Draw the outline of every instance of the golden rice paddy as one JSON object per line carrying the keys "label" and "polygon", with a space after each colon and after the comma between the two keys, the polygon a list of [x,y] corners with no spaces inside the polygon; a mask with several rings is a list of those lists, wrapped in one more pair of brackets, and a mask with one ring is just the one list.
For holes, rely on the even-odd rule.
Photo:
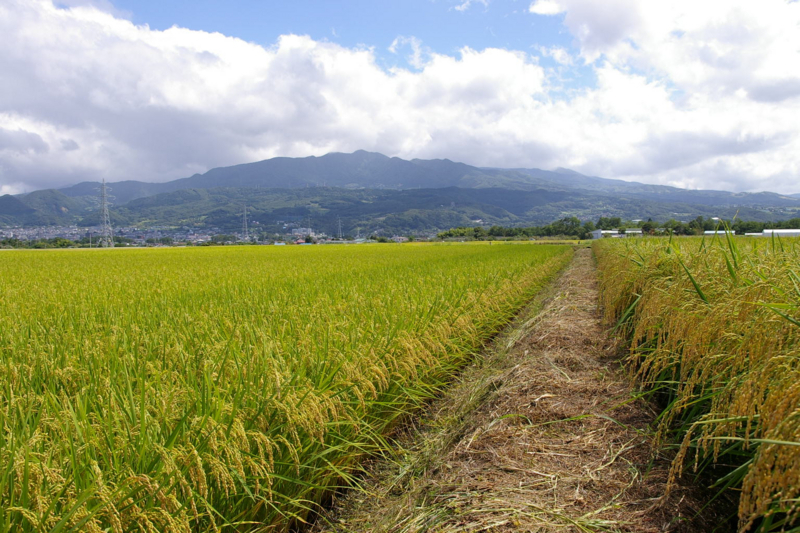
{"label": "golden rice paddy", "polygon": [[[194,249],[7,252],[0,257],[0,531],[94,532],[283,531],[308,519],[330,491],[350,482],[360,459],[385,449],[385,438],[397,422],[440,389],[460,366],[571,258],[570,247],[515,245],[486,246],[236,247]],[[753,437],[784,439],[785,427],[753,433]],[[790,327],[765,308],[758,309],[784,333]],[[763,418],[746,426],[774,428]]]}
{"label": "golden rice paddy", "polygon": [[656,391],[664,409],[658,427],[664,443],[679,445],[673,464],[673,476],[695,472],[706,473],[700,479],[715,478],[714,489],[740,491],[739,526],[742,531],[797,531],[800,507],[800,240],[741,238],[725,235],[709,238],[603,240],[594,245],[601,270],[604,306],[607,320],[630,338],[630,364],[641,384]]}

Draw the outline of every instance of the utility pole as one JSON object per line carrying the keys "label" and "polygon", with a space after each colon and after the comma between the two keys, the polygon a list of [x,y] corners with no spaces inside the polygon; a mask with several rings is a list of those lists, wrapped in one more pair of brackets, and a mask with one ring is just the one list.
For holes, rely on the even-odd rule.
{"label": "utility pole", "polygon": [[100,190],[101,195],[101,236],[98,244],[101,247],[114,247],[113,230],[111,226],[109,211],[110,201],[111,197],[107,193],[111,190],[106,185],[105,179],[103,178]]}
{"label": "utility pole", "polygon": [[243,240],[245,241],[249,241],[249,235],[247,219],[247,206],[248,205],[244,204],[243,211],[243,226],[242,230]]}

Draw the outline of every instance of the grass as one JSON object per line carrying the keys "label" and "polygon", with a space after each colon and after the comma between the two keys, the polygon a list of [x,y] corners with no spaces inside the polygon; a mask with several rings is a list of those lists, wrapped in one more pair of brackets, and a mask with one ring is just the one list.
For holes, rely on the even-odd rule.
{"label": "grass", "polygon": [[642,385],[655,390],[664,407],[658,426],[664,442],[680,444],[673,465],[673,477],[690,470],[717,478],[715,489],[740,492],[739,525],[741,531],[797,531],[800,527],[800,276],[800,241],[736,238],[729,234],[712,238],[604,240],[594,244],[602,275],[603,301],[607,321],[631,339],[630,364]]}
{"label": "grass", "polygon": [[309,519],[330,491],[351,482],[361,457],[385,450],[385,438],[401,418],[438,393],[456,370],[569,260],[572,250],[563,246],[482,246],[249,247],[198,249],[8,252],[0,260],[0,531],[284,531]]}

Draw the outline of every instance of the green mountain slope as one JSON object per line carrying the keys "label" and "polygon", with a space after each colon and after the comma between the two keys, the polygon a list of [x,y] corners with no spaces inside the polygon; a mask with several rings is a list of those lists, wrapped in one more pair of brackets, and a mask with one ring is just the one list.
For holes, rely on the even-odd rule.
{"label": "green mountain slope", "polygon": [[[244,202],[269,225],[282,218],[299,219],[310,216],[316,225],[333,225],[336,217],[346,218],[353,226],[402,231],[436,229],[461,224],[543,224],[570,215],[586,220],[606,216],[662,220],[673,218],[687,220],[700,216],[731,217],[738,212],[740,218],[763,221],[785,219],[800,215],[800,197],[770,193],[738,193],[690,190],[587,176],[568,170],[479,168],[448,160],[405,160],[363,151],[350,154],[334,153],[319,157],[277,158],[253,163],[212,169],[204,174],[160,184],[130,180],[110,184],[115,200],[111,214],[114,225],[184,225],[238,229]],[[97,198],[99,183],[84,182],[61,190],[40,191],[0,201],[0,225],[98,224]]]}
{"label": "green mountain slope", "polygon": [[18,198],[8,194],[0,196],[0,213],[9,216],[17,216],[29,214],[34,212],[34,209],[26,205]]}
{"label": "green mountain slope", "polygon": [[69,197],[58,191],[50,189],[33,192],[22,196],[14,197],[7,195],[0,197],[0,223],[13,226],[28,225],[42,226],[49,225],[68,225],[77,223],[85,218],[95,204],[94,199],[90,197]]}
{"label": "green mountain slope", "polygon": [[560,168],[552,172],[535,169],[516,169],[516,171],[548,184],[565,186],[570,188],[607,194],[619,194],[656,201],[698,204],[711,206],[780,207],[798,206],[797,201],[798,195],[784,195],[768,192],[746,193],[735,193],[718,190],[691,190],[668,186],[647,184],[582,175],[572,170]]}
{"label": "green mountain slope", "polygon": [[27,206],[19,199],[11,195],[5,194],[7,195],[0,196],[0,224],[5,225],[18,225],[18,221],[23,219],[27,216],[33,214],[35,210]]}
{"label": "green mountain slope", "polygon": [[[110,194],[114,197],[113,202],[118,205],[122,205],[134,199],[172,191],[184,188],[171,184],[175,182],[161,183],[149,183],[132,180],[110,183],[108,189]],[[97,197],[99,193],[100,183],[96,182],[81,182],[81,183],[65,188],[58,190],[62,193],[70,197]]]}
{"label": "green mountain slope", "polygon": [[[214,227],[224,231],[237,231],[241,228],[243,205],[247,205],[251,226],[269,232],[281,232],[285,223],[295,223],[334,235],[340,218],[346,232],[355,233],[357,227],[363,232],[381,231],[389,234],[442,229],[460,225],[520,225],[543,224],[568,216],[595,220],[601,216],[619,216],[623,218],[639,218],[642,212],[652,213],[653,218],[693,218],[697,216],[733,216],[736,210],[720,211],[702,206],[691,206],[587,195],[578,195],[570,192],[541,190],[523,191],[504,189],[467,189],[455,188],[396,190],[353,189],[313,187],[304,189],[260,189],[238,188],[195,189],[173,192],[136,200],[113,210],[115,216],[129,224],[154,224],[203,228]],[[746,209],[739,213],[742,218],[764,220],[773,218],[758,210]]]}
{"label": "green mountain slope", "polygon": [[[480,168],[448,160],[407,160],[364,151],[358,151],[351,154],[333,153],[318,157],[292,158],[280,157],[252,163],[212,169],[205,173],[161,184],[127,181],[110,184],[118,205],[123,205],[134,199],[177,190],[226,187],[255,188],[297,188],[327,186],[344,188],[401,189],[457,187],[464,188],[500,188],[520,190],[551,190],[588,192],[606,195],[622,195],[656,201],[730,207],[800,207],[800,198],[767,192],[755,193],[737,193],[709,190],[689,190],[588,176],[566,169],[557,170]],[[60,190],[66,195],[73,197],[95,195],[98,184],[86,182]]]}

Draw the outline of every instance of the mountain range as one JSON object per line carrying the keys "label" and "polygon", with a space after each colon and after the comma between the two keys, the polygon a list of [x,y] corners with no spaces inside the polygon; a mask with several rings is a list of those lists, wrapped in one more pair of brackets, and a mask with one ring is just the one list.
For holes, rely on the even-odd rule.
{"label": "mountain range", "polygon": [[[115,199],[111,214],[114,225],[184,226],[233,230],[241,227],[243,206],[247,204],[252,222],[266,231],[278,231],[284,223],[306,223],[331,232],[340,218],[346,230],[380,231],[390,233],[435,230],[459,225],[482,224],[543,224],[568,216],[595,220],[601,216],[618,216],[629,219],[686,220],[701,216],[739,217],[745,219],[767,221],[800,216],[800,194],[784,195],[768,192],[744,193],[710,190],[691,190],[588,176],[569,170],[480,168],[448,160],[406,160],[358,150],[351,154],[333,153],[318,157],[292,158],[280,157],[253,163],[211,169],[205,173],[164,183],[128,180],[109,184]],[[84,182],[66,188],[42,190],[22,195],[0,197],[0,225],[96,225],[99,219],[97,182]]]}

